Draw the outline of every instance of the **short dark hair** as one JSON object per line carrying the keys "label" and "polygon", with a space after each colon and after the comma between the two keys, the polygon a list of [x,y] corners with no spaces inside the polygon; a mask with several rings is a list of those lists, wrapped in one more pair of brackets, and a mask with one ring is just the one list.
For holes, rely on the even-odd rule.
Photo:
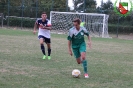
{"label": "short dark hair", "polygon": [[79,25],[81,22],[82,21],[78,18],[75,18],[73,21],[73,22],[77,22]]}
{"label": "short dark hair", "polygon": [[46,12],[42,12],[42,14],[48,14]]}

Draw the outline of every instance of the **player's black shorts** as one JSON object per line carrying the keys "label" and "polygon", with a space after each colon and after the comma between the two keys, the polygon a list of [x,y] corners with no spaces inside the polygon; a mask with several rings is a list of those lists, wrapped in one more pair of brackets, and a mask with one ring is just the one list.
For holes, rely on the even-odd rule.
{"label": "player's black shorts", "polygon": [[51,43],[51,39],[49,38],[47,38],[41,35],[38,36],[39,40],[41,38],[43,38],[44,42],[47,43]]}

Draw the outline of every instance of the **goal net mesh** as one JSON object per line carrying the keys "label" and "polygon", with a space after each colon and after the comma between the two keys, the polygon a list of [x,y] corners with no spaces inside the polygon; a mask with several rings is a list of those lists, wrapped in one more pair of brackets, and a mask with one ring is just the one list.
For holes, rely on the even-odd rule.
{"label": "goal net mesh", "polygon": [[56,32],[61,33],[59,32],[67,33],[70,28],[74,26],[73,25],[72,20],[76,18],[80,18],[81,20],[81,21],[85,22],[85,23],[84,27],[90,32],[91,36],[98,37],[102,37],[106,38],[109,37],[108,30],[108,18],[109,16],[105,14],[88,13],[81,13],[65,12],[57,12],[51,11],[50,15],[50,19],[52,24],[52,30],[56,30]]}

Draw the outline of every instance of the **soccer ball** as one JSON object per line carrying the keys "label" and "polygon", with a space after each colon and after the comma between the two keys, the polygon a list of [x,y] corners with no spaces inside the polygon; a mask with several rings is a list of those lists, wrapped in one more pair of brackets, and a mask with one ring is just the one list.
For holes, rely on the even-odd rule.
{"label": "soccer ball", "polygon": [[76,69],[75,68],[72,72],[72,76],[75,78],[79,78],[79,77],[81,74],[80,70]]}

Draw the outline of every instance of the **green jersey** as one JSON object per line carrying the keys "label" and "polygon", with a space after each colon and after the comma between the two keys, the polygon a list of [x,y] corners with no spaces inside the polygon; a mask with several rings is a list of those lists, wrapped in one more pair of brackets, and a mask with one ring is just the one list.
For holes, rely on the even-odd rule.
{"label": "green jersey", "polygon": [[77,48],[83,43],[85,43],[84,36],[85,35],[89,36],[89,32],[85,29],[87,28],[82,27],[81,26],[79,31],[75,29],[77,28],[74,27],[70,29],[68,33],[68,40],[72,42],[72,48]]}

